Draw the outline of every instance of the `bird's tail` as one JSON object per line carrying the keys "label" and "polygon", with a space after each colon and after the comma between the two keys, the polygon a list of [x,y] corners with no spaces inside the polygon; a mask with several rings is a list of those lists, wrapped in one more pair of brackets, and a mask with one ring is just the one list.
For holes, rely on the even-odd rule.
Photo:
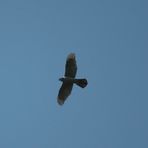
{"label": "bird's tail", "polygon": [[76,84],[82,88],[86,87],[88,83],[86,79],[75,79],[75,84]]}

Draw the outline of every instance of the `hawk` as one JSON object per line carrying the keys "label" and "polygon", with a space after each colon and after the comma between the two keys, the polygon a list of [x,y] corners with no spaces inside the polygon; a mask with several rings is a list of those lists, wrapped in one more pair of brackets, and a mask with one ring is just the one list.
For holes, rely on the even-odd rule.
{"label": "hawk", "polygon": [[58,94],[57,101],[59,105],[63,105],[68,96],[70,95],[73,87],[73,84],[75,84],[82,88],[86,87],[88,83],[87,80],[88,79],[82,78],[84,79],[79,79],[75,78],[77,70],[76,58],[74,53],[70,53],[67,58],[65,68],[65,72],[64,77],[60,78],[59,77],[59,81],[62,81],[62,85],[60,89]]}

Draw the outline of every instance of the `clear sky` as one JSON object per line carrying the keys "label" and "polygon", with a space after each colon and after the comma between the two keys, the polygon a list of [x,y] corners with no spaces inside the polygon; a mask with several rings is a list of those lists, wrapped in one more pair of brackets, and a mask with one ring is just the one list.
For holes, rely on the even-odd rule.
{"label": "clear sky", "polygon": [[[148,148],[148,1],[144,0],[65,0],[1,0],[0,3],[0,102],[0,148]],[[58,80],[64,73],[65,62],[67,55],[73,51],[76,55],[78,67],[77,77],[84,77],[88,79],[88,86],[84,89],[74,86],[72,94],[68,99],[63,106],[59,106],[56,99],[61,84]]]}

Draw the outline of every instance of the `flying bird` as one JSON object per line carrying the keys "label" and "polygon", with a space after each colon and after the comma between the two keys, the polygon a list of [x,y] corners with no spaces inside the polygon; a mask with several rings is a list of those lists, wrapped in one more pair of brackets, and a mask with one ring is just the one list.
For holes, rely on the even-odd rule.
{"label": "flying bird", "polygon": [[67,58],[66,61],[65,68],[65,72],[64,77],[58,79],[61,81],[62,81],[62,85],[60,89],[58,94],[57,101],[59,105],[63,105],[68,96],[70,95],[74,84],[75,84],[82,88],[86,87],[88,83],[87,81],[88,80],[84,78],[80,79],[75,78],[77,70],[76,57],[74,53],[70,53]]}

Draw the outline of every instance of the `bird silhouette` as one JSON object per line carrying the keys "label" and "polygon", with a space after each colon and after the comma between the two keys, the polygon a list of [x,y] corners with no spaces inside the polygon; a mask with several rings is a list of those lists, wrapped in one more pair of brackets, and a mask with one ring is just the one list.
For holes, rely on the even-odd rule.
{"label": "bird silhouette", "polygon": [[62,81],[62,85],[60,89],[58,94],[57,101],[59,105],[63,105],[68,96],[70,95],[74,84],[75,84],[82,88],[85,88],[87,85],[88,84],[87,79],[83,78],[81,79],[75,78],[77,71],[76,57],[74,53],[70,53],[67,58],[65,66],[65,72],[64,77],[58,79],[61,81]]}

